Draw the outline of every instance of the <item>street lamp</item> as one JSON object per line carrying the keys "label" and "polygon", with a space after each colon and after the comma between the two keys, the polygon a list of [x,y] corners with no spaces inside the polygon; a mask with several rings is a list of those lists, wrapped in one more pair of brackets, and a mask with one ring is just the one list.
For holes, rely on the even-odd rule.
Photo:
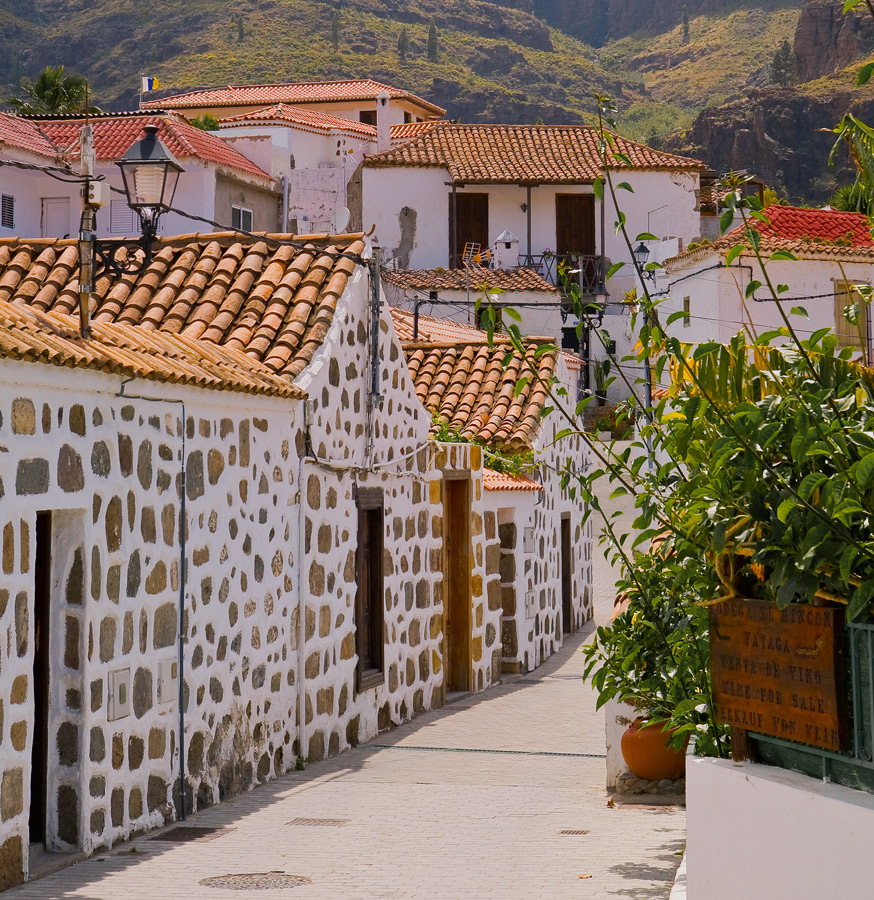
{"label": "street lamp", "polygon": [[650,255],[650,251],[643,242],[640,242],[637,247],[632,251],[636,262],[642,271],[644,266],[645,266]]}
{"label": "street lamp", "polygon": [[[103,269],[109,269],[117,276],[139,274],[150,264],[160,216],[171,207],[180,173],[184,170],[157,136],[158,126],[150,123],[144,127],[145,135],[128,149],[119,162],[128,204],[139,216],[141,236],[138,242],[142,255],[139,260],[134,253],[128,253],[124,241],[99,241],[95,240],[96,210],[107,203],[108,193],[102,177],[94,179],[95,157],[92,128],[88,125],[82,128],[80,138],[83,208],[78,241],[80,262],[79,285],[80,331],[83,338],[90,337],[90,300],[95,276]],[[122,261],[116,258],[123,248],[127,252]],[[95,255],[99,258],[100,268],[94,266]]]}
{"label": "street lamp", "polygon": [[169,209],[172,204],[180,173],[184,170],[157,136],[158,126],[151,124],[144,127],[145,135],[128,149],[119,162],[128,204],[139,215],[143,239],[153,240],[157,232],[157,225],[161,214]]}

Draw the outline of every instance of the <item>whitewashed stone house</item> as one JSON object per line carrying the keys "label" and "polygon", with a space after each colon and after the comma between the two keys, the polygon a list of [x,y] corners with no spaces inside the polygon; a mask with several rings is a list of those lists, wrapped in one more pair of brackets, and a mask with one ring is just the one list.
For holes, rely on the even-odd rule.
{"label": "whitewashed stone house", "polygon": [[[92,128],[97,164],[95,173],[117,190],[97,213],[97,234],[101,237],[139,237],[139,222],[121,190],[123,185],[117,162],[130,146],[143,137],[145,126],[157,126],[157,136],[183,167],[176,190],[174,207],[205,219],[257,231],[278,231],[282,210],[282,191],[274,176],[216,136],[191,125],[182,116],[174,114],[126,113],[90,116],[87,123]],[[0,165],[0,238],[24,235],[59,238],[77,235],[81,210],[80,185],[51,178],[47,173]],[[65,115],[28,120],[0,112],[0,151],[4,159],[50,166],[70,165],[78,173],[79,132],[86,123],[85,118]],[[184,233],[192,229],[192,220],[171,211],[161,218],[162,234]],[[212,230],[212,226],[200,222],[199,230]]]}
{"label": "whitewashed stone house", "polygon": [[[448,453],[466,454],[466,463],[478,474],[475,499],[481,501],[487,539],[497,530],[497,544],[486,567],[488,601],[483,607],[486,647],[491,648],[492,626],[500,629],[501,670],[509,673],[531,671],[561,647],[564,636],[580,628],[592,616],[591,567],[592,540],[590,523],[584,522],[585,506],[572,490],[563,488],[561,472],[585,472],[591,460],[580,437],[555,440],[567,423],[558,412],[548,413],[549,391],[572,382],[563,353],[556,350],[544,353],[537,350],[549,339],[529,337],[524,359],[518,353],[506,368],[503,361],[511,345],[498,334],[490,347],[486,332],[429,317],[421,317],[415,338],[412,313],[394,307],[392,311],[419,398],[433,416],[432,433],[459,442],[449,445]],[[508,461],[523,474],[498,472]],[[575,399],[557,398],[573,410]]]}
{"label": "whitewashed stone house", "polygon": [[[4,574],[0,619],[9,650],[0,659],[0,878],[7,885],[27,877],[29,843],[89,852],[266,782],[304,760],[333,755],[444,701],[453,690],[483,690],[498,680],[505,664],[500,520],[512,503],[489,504],[479,445],[435,443],[432,420],[387,306],[376,304],[363,235],[251,238],[222,233],[161,239],[150,264],[139,275],[97,277],[92,302],[93,339],[78,338],[77,243],[63,240],[0,240],[0,361],[6,389],[0,402],[0,559]],[[519,665],[530,668],[558,646],[565,631],[552,585],[558,513],[577,510],[557,494],[529,517],[545,548],[517,566],[540,590]],[[510,404],[519,364],[497,392],[483,391],[476,418],[491,446],[525,446],[538,438],[545,392],[534,384]],[[574,532],[573,628],[589,614],[587,538]]]}

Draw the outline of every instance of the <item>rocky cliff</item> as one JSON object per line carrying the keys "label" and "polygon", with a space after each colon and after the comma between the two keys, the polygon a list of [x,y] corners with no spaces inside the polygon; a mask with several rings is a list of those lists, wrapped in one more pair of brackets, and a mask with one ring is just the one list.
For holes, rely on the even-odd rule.
{"label": "rocky cliff", "polygon": [[797,63],[797,78],[803,83],[832,73],[849,65],[874,48],[874,24],[869,13],[859,11],[843,14],[840,5],[828,0],[808,0],[801,13],[794,41],[794,47]]}
{"label": "rocky cliff", "polygon": [[842,90],[821,99],[792,89],[765,89],[751,92],[747,99],[718,108],[705,110],[699,115],[690,131],[682,138],[669,141],[669,148],[677,152],[692,153],[707,161],[719,174],[746,169],[786,196],[792,202],[824,202],[838,183],[848,183],[856,177],[843,147],[836,155],[835,165],[830,167],[827,160],[836,136],[830,131],[846,112],[853,112],[865,121],[874,122],[874,98],[858,99],[848,90]]}

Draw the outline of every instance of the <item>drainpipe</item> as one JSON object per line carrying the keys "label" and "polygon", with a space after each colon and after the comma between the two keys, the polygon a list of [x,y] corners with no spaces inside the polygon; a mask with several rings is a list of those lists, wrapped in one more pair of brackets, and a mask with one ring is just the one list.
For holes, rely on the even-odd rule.
{"label": "drainpipe", "polygon": [[451,232],[450,259],[450,269],[458,268],[458,247],[457,224],[457,185],[453,181],[451,184],[451,206],[450,210]]}
{"label": "drainpipe", "polygon": [[187,819],[185,795],[185,723],[184,698],[184,624],[187,565],[186,546],[187,521],[186,500],[186,435],[187,419],[184,400],[125,394],[125,387],[134,378],[129,378],[122,381],[120,390],[116,396],[120,398],[162,403],[177,404],[181,406],[181,433],[180,487],[179,538],[179,588],[178,611],[178,679],[179,729],[178,737],[179,751],[179,789],[180,793],[179,812],[179,821]]}
{"label": "drainpipe", "polygon": [[288,175],[284,173],[281,177],[282,191],[282,221],[280,230],[283,234],[288,232],[289,193],[289,188],[290,190]]}
{"label": "drainpipe", "polygon": [[529,268],[532,264],[532,213],[531,204],[532,200],[531,187],[529,183],[526,188],[527,245],[527,261]]}
{"label": "drainpipe", "polygon": [[304,411],[303,421],[304,433],[304,454],[299,461],[298,474],[298,540],[296,566],[297,576],[299,623],[298,624],[298,672],[297,676],[298,696],[298,760],[305,760],[307,751],[306,742],[306,619],[308,579],[304,577],[305,529],[304,499],[305,495],[304,480],[304,469],[306,461],[313,456],[310,431],[313,423],[313,401],[307,399],[303,400]]}

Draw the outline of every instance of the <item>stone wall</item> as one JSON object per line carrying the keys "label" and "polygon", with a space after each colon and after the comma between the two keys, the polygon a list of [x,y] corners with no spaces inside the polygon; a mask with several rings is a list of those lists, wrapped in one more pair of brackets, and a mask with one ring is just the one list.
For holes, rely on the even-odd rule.
{"label": "stone wall", "polygon": [[[0,744],[3,762],[0,789],[0,878],[9,884],[26,872],[33,730],[37,512],[51,511],[47,841],[49,848],[93,850],[176,817],[178,807],[179,717],[177,688],[170,671],[178,659],[178,612],[181,566],[179,534],[183,419],[181,404],[116,397],[120,379],[46,366],[4,361],[0,363],[5,388],[0,403],[0,526],[3,578],[0,593],[0,629],[8,638],[0,646]],[[295,403],[184,388],[177,390],[142,380],[126,386],[128,392],[185,400],[187,559],[184,698],[188,810],[200,808],[274,776],[293,763],[296,660],[290,573],[295,559],[288,547],[295,521],[287,496],[296,488],[297,460],[288,439]]]}
{"label": "stone wall", "polygon": [[[302,755],[314,760],[336,754],[432,706],[441,684],[441,535],[433,529],[430,483],[441,474],[434,470],[428,436],[430,418],[417,399],[387,306],[382,307],[377,353],[382,404],[369,409],[371,372],[368,277],[360,271],[347,288],[346,304],[336,317],[319,352],[297,382],[311,397],[311,425],[299,438],[309,457],[304,464],[301,486],[303,532],[301,592],[306,612],[303,657],[305,704]],[[384,503],[384,681],[359,693],[355,689],[355,625],[357,522],[356,494],[359,488],[382,488]]]}

